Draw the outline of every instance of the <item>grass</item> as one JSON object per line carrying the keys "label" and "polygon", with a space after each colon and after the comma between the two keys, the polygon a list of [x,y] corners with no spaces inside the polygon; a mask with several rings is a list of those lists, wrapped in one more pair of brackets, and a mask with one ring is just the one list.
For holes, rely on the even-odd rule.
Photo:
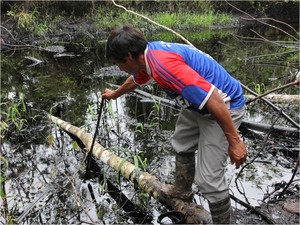
{"label": "grass", "polygon": [[193,13],[194,14],[182,12],[180,13],[173,13],[161,12],[163,13],[158,13],[154,16],[154,20],[159,23],[169,27],[210,27],[213,25],[221,25],[219,26],[230,24],[233,22],[233,18],[227,14],[221,13],[223,14],[220,14],[212,12],[197,14]]}
{"label": "grass", "polygon": [[[52,11],[46,11],[46,13],[41,13],[37,5],[33,10],[29,11],[19,7],[14,7],[5,14],[16,20],[18,29],[22,29],[39,37],[48,35],[51,33],[61,32],[61,28],[60,24],[70,21],[73,22],[79,19],[80,20],[89,21],[91,27],[95,27],[97,29],[105,31],[110,30],[115,27],[121,26],[125,24],[130,24],[141,29],[156,30],[158,27],[143,18],[116,7],[112,8],[108,7],[97,7],[92,13],[88,13],[82,18],[70,16],[68,17],[64,17]],[[206,7],[206,9],[198,13],[186,12],[184,8],[176,12],[160,12],[158,11],[153,13],[145,12],[140,12],[137,8],[132,10],[139,13],[160,24],[172,28],[181,29],[205,28],[209,28],[213,25],[221,26],[231,24],[233,23],[234,19],[228,14],[216,12],[211,8]]]}

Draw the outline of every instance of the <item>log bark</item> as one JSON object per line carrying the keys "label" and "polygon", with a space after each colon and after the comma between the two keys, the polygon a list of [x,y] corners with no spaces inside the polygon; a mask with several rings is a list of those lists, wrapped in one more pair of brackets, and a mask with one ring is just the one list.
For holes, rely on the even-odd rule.
{"label": "log bark", "polygon": [[[142,189],[170,210],[176,210],[186,215],[186,223],[195,224],[207,224],[211,223],[211,218],[210,213],[201,206],[194,203],[188,203],[176,198],[164,198],[161,193],[161,189],[165,184],[161,182],[154,176],[148,173],[136,168],[136,166],[111,152],[95,141],[92,153],[94,157],[99,159],[112,168],[116,171],[120,173],[123,177],[129,180],[134,183],[137,183],[140,188]],[[91,149],[93,139],[92,135],[77,127],[52,115],[49,115],[50,120],[67,133],[72,135],[79,139],[81,143],[85,146],[85,149]]]}
{"label": "log bark", "polygon": [[[270,94],[263,97],[265,98],[272,101],[272,102],[281,103],[292,103],[299,104],[300,100],[300,96],[298,95],[294,95],[276,94]],[[250,95],[245,95],[245,97],[248,101],[248,103],[250,99],[252,101],[258,98],[256,97],[258,96]]]}

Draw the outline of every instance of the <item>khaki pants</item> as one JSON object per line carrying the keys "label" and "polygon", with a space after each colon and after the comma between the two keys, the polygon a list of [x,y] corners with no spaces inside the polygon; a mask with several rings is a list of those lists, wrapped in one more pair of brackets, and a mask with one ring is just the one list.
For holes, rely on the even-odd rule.
{"label": "khaki pants", "polygon": [[[213,203],[221,200],[227,197],[229,193],[228,183],[225,176],[225,170],[227,165],[228,151],[228,143],[225,134],[214,118],[209,114],[202,115],[202,114],[186,109],[182,109],[180,113],[172,140],[172,146],[177,153],[196,152],[196,171],[195,180],[205,198]],[[244,107],[240,109],[230,111],[231,117],[237,129],[240,125],[243,117],[246,111]]]}

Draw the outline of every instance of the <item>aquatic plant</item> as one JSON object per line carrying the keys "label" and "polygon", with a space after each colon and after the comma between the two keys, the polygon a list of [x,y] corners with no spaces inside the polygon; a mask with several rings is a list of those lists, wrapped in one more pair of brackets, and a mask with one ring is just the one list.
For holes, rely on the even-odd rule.
{"label": "aquatic plant", "polygon": [[1,108],[1,136],[3,136],[5,132],[9,130],[11,131],[15,130],[19,132],[23,130],[24,127],[28,126],[28,122],[30,115],[29,117],[30,112],[28,112],[26,103],[25,102],[25,98],[23,94],[21,92],[19,99],[14,99],[6,100],[0,104]]}

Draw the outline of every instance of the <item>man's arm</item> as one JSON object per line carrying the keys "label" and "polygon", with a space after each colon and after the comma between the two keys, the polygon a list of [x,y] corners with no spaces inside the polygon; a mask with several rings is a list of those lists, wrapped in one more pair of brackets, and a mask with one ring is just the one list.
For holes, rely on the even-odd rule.
{"label": "man's arm", "polygon": [[232,164],[236,164],[236,168],[239,168],[241,164],[243,164],[247,156],[247,151],[245,145],[239,136],[239,135],[230,115],[230,113],[226,105],[221,97],[218,93],[216,89],[214,89],[212,94],[209,98],[205,105],[209,112],[213,115],[220,126],[224,132],[229,144],[228,153]]}
{"label": "man's arm", "polygon": [[104,93],[102,95],[103,98],[108,99],[115,99],[126,93],[130,92],[137,88],[139,86],[134,82],[133,77],[134,76],[131,76],[127,78],[127,79],[120,87],[115,90],[105,89]]}

